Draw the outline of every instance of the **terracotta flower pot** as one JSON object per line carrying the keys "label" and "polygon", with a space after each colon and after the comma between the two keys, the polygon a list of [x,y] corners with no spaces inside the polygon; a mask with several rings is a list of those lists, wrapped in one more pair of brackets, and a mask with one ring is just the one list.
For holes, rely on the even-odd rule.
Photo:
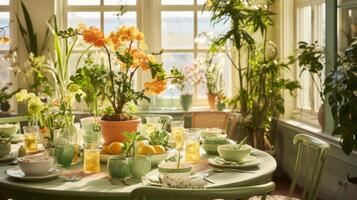
{"label": "terracotta flower pot", "polygon": [[211,110],[213,111],[217,110],[216,104],[217,96],[218,95],[212,94],[207,94],[208,99],[208,103]]}
{"label": "terracotta flower pot", "polygon": [[123,134],[125,132],[136,132],[141,121],[141,119],[140,118],[136,118],[136,119],[124,121],[110,121],[100,120],[99,122],[101,126],[102,135],[105,142],[105,144],[109,145],[113,142],[123,142],[125,138]]}
{"label": "terracotta flower pot", "polygon": [[321,128],[322,132],[324,132],[325,122],[325,110],[324,105],[323,103],[320,107],[317,115],[319,124]]}

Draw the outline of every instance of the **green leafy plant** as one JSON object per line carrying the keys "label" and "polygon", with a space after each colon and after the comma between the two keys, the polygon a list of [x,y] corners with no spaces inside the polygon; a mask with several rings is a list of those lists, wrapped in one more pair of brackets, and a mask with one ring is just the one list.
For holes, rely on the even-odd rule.
{"label": "green leafy plant", "polygon": [[10,109],[10,104],[8,100],[15,94],[20,90],[18,89],[14,91],[9,93],[8,91],[10,87],[13,84],[9,83],[8,83],[0,89],[0,110],[6,112]]}
{"label": "green leafy plant", "polygon": [[123,134],[126,140],[125,140],[124,144],[124,148],[125,156],[128,157],[135,157],[135,143],[141,141],[147,140],[147,138],[143,136],[140,132],[133,133],[129,132],[124,132]]}
{"label": "green leafy plant", "polygon": [[168,145],[169,137],[168,132],[167,132],[164,130],[157,130],[151,133],[150,132],[149,139],[149,144],[152,145],[160,145],[164,147],[167,147]]}
{"label": "green leafy plant", "polygon": [[[98,102],[104,98],[103,92],[105,88],[107,81],[108,72],[105,66],[100,64],[94,64],[93,60],[89,56],[85,61],[84,66],[76,70],[76,73],[70,77],[71,83],[78,85],[85,95],[83,98],[87,105],[89,109],[91,114],[98,117]],[[78,95],[76,99],[80,101],[81,97]]]}
{"label": "green leafy plant", "polygon": [[337,63],[337,68],[332,71],[326,78],[325,83],[325,89],[324,91],[325,95],[329,95],[328,98],[328,102],[330,106],[333,117],[337,125],[331,134],[341,136],[340,140],[340,144],[343,150],[346,154],[350,155],[353,150],[357,149],[357,79],[357,42],[353,42],[344,52],[344,55],[340,56]]}
{"label": "green leafy plant", "polygon": [[324,64],[323,64],[325,56],[324,48],[320,47],[317,42],[315,42],[311,44],[305,43],[307,42],[299,41],[298,46],[299,54],[297,58],[298,59],[298,63],[301,68],[300,77],[305,71],[309,72],[311,79],[312,79],[315,86],[319,93],[319,95],[322,101],[324,101],[324,96],[323,92],[324,88],[323,83],[324,83],[323,76],[322,78],[323,72]]}
{"label": "green leafy plant", "polygon": [[[43,44],[39,49],[38,44],[38,36],[34,29],[32,21],[29,13],[23,1],[21,1],[21,8],[24,16],[25,24],[25,25],[22,24],[19,15],[16,15],[16,17],[19,28],[21,35],[24,40],[24,43],[26,47],[26,49],[29,54],[32,53],[37,57],[43,55],[44,51],[45,50],[48,43],[50,34],[49,29],[47,29],[45,35],[44,39]],[[48,20],[51,21],[52,17]]]}
{"label": "green leafy plant", "polygon": [[[248,135],[249,142],[255,147],[261,149],[272,149],[271,138],[273,119],[278,118],[280,114],[284,112],[284,104],[283,91],[286,90],[292,93],[296,89],[300,87],[298,82],[293,80],[281,78],[282,73],[286,70],[289,70],[289,66],[294,63],[295,59],[291,56],[287,62],[278,60],[275,45],[267,40],[268,28],[274,25],[271,16],[275,14],[269,10],[274,1],[270,0],[262,1],[230,0],[210,0],[211,4],[209,8],[212,13],[211,21],[215,24],[220,22],[227,23],[231,23],[231,29],[214,40],[209,51],[216,52],[226,49],[226,54],[233,66],[238,72],[238,76],[239,92],[230,102],[233,107],[238,107],[242,117],[241,136]],[[237,59],[233,58],[229,53],[231,48],[237,52]],[[260,33],[262,37],[262,42],[257,40],[252,36]]]}

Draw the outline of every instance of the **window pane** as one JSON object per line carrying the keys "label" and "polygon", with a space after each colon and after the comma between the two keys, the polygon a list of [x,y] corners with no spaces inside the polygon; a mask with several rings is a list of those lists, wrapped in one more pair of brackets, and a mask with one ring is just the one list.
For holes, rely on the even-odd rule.
{"label": "window pane", "polygon": [[128,12],[123,15],[118,17],[117,14],[119,13],[115,12],[105,12],[104,15],[104,30],[105,34],[107,34],[111,31],[113,31],[115,30],[122,25],[131,26],[136,26],[136,12]]}
{"label": "window pane", "polygon": [[[183,69],[185,66],[194,64],[193,63],[193,54],[191,53],[164,53],[162,56],[162,62],[164,63],[164,67],[167,72],[168,72],[174,67],[178,68],[179,69]],[[181,95],[178,89],[169,84],[167,88],[163,93],[159,95],[159,97],[164,98],[170,98],[174,97],[177,98]],[[191,92],[193,91],[188,91]]]}
{"label": "window pane", "polygon": [[9,0],[0,0],[0,5],[9,5]]}
{"label": "window pane", "polygon": [[193,0],[161,0],[161,4],[164,5],[193,5]]}
{"label": "window pane", "polygon": [[206,0],[197,0],[197,4],[200,5],[204,4],[208,1]]}
{"label": "window pane", "polygon": [[1,70],[0,77],[0,88],[1,88],[10,82],[11,78],[10,73],[10,64],[6,58],[5,59],[5,55],[0,55],[0,72]]}
{"label": "window pane", "polygon": [[[197,16],[198,18],[198,34],[205,32],[209,33],[210,34],[215,37],[216,37],[225,33],[229,30],[230,26],[230,22],[228,21],[225,23],[221,22],[216,24],[212,24],[210,21],[211,16],[211,12],[207,11],[203,11],[205,12],[198,12]],[[198,40],[198,47],[201,48],[207,48],[209,44],[208,41],[203,38],[199,39]]]}
{"label": "window pane", "polygon": [[68,0],[68,5],[100,5],[100,0]]}
{"label": "window pane", "polygon": [[107,5],[136,5],[136,0],[104,0],[104,4]]}
{"label": "window pane", "polygon": [[100,13],[98,12],[68,12],[68,27],[76,27],[81,23],[83,23],[87,25],[88,26],[93,26],[100,27]]}
{"label": "window pane", "polygon": [[162,48],[193,48],[194,34],[193,16],[193,12],[187,11],[166,11],[161,13],[162,22],[161,26]]}
{"label": "window pane", "polygon": [[[0,27],[4,27],[9,26],[9,12],[0,12]],[[2,31],[0,31],[0,37],[1,37],[5,36],[10,37],[9,33],[10,33],[9,27],[7,28],[6,28]],[[0,45],[0,50],[8,50],[10,46],[9,44],[4,44],[6,45]]]}
{"label": "window pane", "polygon": [[306,72],[308,71],[304,71],[301,76],[300,79],[301,88],[299,92],[299,107],[305,109],[309,110],[311,109],[310,96],[310,78],[308,73]]}

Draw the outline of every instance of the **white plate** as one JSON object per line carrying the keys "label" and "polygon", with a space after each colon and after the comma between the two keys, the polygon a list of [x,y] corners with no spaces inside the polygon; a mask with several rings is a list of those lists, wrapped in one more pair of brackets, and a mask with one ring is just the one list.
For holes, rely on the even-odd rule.
{"label": "white plate", "polygon": [[11,162],[16,159],[16,154],[15,153],[11,153],[1,158],[0,159],[0,164],[7,163]]}
{"label": "white plate", "polygon": [[220,157],[210,158],[208,159],[208,163],[216,167],[229,168],[242,168],[257,167],[261,162],[261,160],[255,156],[253,155],[249,155],[245,160],[239,163],[230,161],[226,161],[222,158]]}
{"label": "white plate", "polygon": [[56,177],[62,174],[65,171],[62,169],[54,168],[49,170],[47,174],[43,175],[33,176],[25,175],[18,166],[7,170],[6,173],[9,177],[14,178],[19,180],[28,181],[34,181],[45,180]]}

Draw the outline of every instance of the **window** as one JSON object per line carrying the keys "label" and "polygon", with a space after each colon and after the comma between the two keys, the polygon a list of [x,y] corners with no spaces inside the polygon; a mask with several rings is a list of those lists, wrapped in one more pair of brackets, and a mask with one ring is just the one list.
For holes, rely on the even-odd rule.
{"label": "window", "polygon": [[[159,46],[165,51],[162,56],[162,60],[167,71],[169,71],[173,66],[179,69],[182,69],[189,65],[193,65],[195,60],[200,57],[205,57],[209,47],[209,43],[196,43],[195,38],[201,33],[206,32],[217,36],[226,32],[229,27],[229,23],[223,24],[216,24],[214,27],[210,22],[210,12],[206,10],[202,11],[205,0],[161,0],[159,12],[160,32],[156,34],[159,37],[156,39],[160,42]],[[174,86],[169,85],[167,90],[156,98],[157,106],[163,107],[163,105],[169,107],[176,106],[180,107],[178,101],[180,93]],[[224,93],[229,96],[231,95],[232,81],[231,65],[228,59],[223,52],[220,56],[216,56],[217,58],[221,57],[222,61],[224,61],[223,72],[225,82]],[[206,106],[207,102],[206,89],[205,84],[200,84],[199,86],[193,89],[193,102],[194,106]]]}
{"label": "window", "polygon": [[[194,61],[197,57],[204,56],[210,45],[206,43],[195,43],[195,39],[198,34],[202,32],[208,32],[212,33],[216,36],[225,32],[229,27],[229,23],[225,24],[216,24],[214,27],[210,22],[210,11],[202,11],[205,0],[99,0],[64,0],[64,11],[60,11],[63,21],[62,28],[75,27],[82,22],[88,25],[100,27],[106,34],[123,24],[136,26],[145,33],[145,39],[149,46],[149,50],[157,52],[164,49],[161,59],[168,72],[174,66],[180,69],[188,65],[193,65]],[[166,108],[180,107],[178,90],[173,85],[168,85],[167,90],[157,97],[153,97],[150,108],[168,107]],[[227,96],[231,96],[232,90],[232,79],[231,66],[228,58],[222,53],[222,60],[225,60],[223,69],[225,85],[224,91]],[[194,106],[207,106],[205,87],[206,86],[202,85],[194,90]],[[121,17],[117,17],[119,5],[125,5],[128,11]],[[139,73],[138,86],[143,85],[139,81],[149,79],[144,75]],[[73,56],[73,61],[79,57],[80,50],[76,50],[77,56]]]}
{"label": "window", "polygon": [[[6,56],[8,53],[10,49],[10,44],[0,44],[0,72],[1,70],[0,79],[0,88],[1,88],[10,82],[11,82],[10,64]],[[5,37],[10,37],[10,1],[8,0],[0,0],[0,27],[4,27],[3,28],[0,32],[0,37],[7,36]]]}
{"label": "window", "polygon": [[[295,2],[296,12],[296,44],[300,41],[304,41],[310,43],[317,41],[319,45],[324,46],[325,44],[325,5],[324,1],[319,0],[303,1],[298,0]],[[300,76],[300,83],[302,87],[299,91],[297,102],[297,108],[301,111],[306,114],[311,114],[315,115],[322,103],[318,92],[309,73],[306,71]],[[299,77],[301,69],[297,68],[297,77]]]}

